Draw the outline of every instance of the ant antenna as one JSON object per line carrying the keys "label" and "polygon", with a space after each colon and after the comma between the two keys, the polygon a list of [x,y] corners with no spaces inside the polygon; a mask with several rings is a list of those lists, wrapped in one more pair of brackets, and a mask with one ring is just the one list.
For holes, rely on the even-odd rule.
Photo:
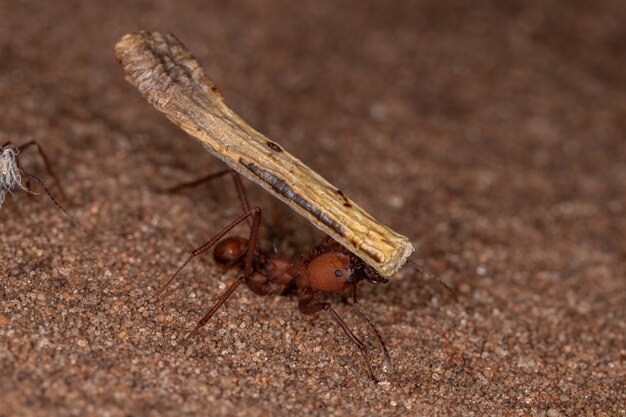
{"label": "ant antenna", "polygon": [[411,259],[407,259],[406,264],[410,264],[414,266],[417,270],[425,276],[430,279],[434,279],[435,280],[446,289],[449,295],[455,303],[459,303],[459,298],[457,292],[451,287],[440,279],[439,276],[423,269],[419,264]]}

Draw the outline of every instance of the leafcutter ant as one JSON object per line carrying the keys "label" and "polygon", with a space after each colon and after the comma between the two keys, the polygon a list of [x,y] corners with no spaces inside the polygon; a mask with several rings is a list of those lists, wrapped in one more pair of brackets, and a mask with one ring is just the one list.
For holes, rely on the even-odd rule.
{"label": "leafcutter ant", "polygon": [[[330,303],[317,301],[316,296],[321,293],[330,293],[351,289],[352,301],[356,311],[368,324],[375,333],[382,347],[389,371],[393,372],[392,362],[386,345],[379,331],[361,309],[358,302],[357,286],[362,280],[375,284],[382,284],[388,281],[362,260],[329,237],[325,239],[307,256],[292,260],[279,256],[271,256],[258,250],[259,227],[261,222],[261,209],[250,205],[240,177],[234,170],[224,170],[200,179],[171,188],[166,192],[174,192],[231,174],[244,212],[222,229],[206,243],[194,250],[156,294],[155,298],[159,297],[190,261],[214,248],[213,254],[215,262],[226,267],[239,267],[242,271],[241,276],[233,283],[189,333],[183,338],[183,344],[197,334],[240,285],[244,284],[254,293],[260,295],[282,294],[288,290],[295,290],[298,300],[298,308],[303,314],[314,315],[320,312],[327,311],[340,327],[345,334],[358,348],[364,360],[370,378],[376,381],[366,345],[354,334]],[[226,236],[233,228],[245,221],[249,222],[250,230],[248,238]]]}

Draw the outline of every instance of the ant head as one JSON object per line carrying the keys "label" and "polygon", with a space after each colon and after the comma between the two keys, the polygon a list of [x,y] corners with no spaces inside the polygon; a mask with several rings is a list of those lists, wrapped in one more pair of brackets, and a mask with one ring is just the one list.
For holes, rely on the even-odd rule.
{"label": "ant head", "polygon": [[305,271],[306,278],[310,286],[318,290],[331,292],[341,290],[347,288],[353,284],[353,272],[351,260],[349,256],[342,253],[328,252],[319,255],[312,259],[308,264]]}
{"label": "ant head", "polygon": [[240,237],[229,237],[220,241],[216,246],[213,252],[214,259],[220,266],[229,267],[234,265],[245,255],[247,248],[248,240]]}
{"label": "ant head", "polygon": [[314,258],[307,264],[305,272],[306,278],[310,286],[318,290],[330,292],[338,291],[349,287],[364,279],[369,282],[378,284],[387,282],[388,280],[379,275],[374,270],[359,259],[347,254],[339,252],[327,252],[319,255]]}

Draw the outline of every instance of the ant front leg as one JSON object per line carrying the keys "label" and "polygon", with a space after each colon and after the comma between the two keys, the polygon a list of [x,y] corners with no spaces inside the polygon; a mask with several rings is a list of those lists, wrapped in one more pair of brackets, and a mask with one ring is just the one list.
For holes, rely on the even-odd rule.
{"label": "ant front leg", "polygon": [[206,243],[200,247],[194,250],[191,254],[158,292],[155,297],[159,296],[191,260],[205,253],[218,242],[230,231],[244,220],[252,218],[251,225],[252,223],[247,250],[245,256],[244,272],[242,276],[229,287],[226,292],[222,295],[188,335],[184,338],[183,343],[198,333],[199,331],[228,299],[241,283],[247,283],[253,271],[253,263],[257,248],[258,232],[261,219],[261,209],[258,207],[254,207],[236,218],[235,220],[225,227]]}
{"label": "ant front leg", "polygon": [[352,295],[353,305],[358,313],[368,324],[372,328],[376,335],[382,347],[389,371],[393,373],[394,369],[390,354],[385,342],[381,334],[374,324],[369,318],[362,310],[358,301],[357,284],[355,283],[352,287]]}
{"label": "ant front leg", "polygon": [[374,374],[371,364],[367,347],[350,329],[344,321],[332,307],[329,303],[321,303],[323,302],[313,303],[302,299],[299,305],[299,309],[303,314],[312,315],[324,310],[329,311],[334,320],[337,322],[346,335],[360,350],[366,364],[369,376],[374,382],[378,382]]}

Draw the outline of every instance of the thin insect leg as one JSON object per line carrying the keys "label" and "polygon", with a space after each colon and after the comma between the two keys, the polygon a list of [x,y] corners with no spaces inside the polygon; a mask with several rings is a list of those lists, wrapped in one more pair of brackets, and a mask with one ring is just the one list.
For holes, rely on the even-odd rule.
{"label": "thin insect leg", "polygon": [[196,335],[199,331],[210,319],[227,300],[237,288],[243,281],[242,277],[237,279],[217,301],[205,315],[196,325],[192,331],[187,334],[184,338],[182,342],[184,344],[191,338]]}
{"label": "thin insect leg", "polygon": [[[248,212],[247,215],[253,214],[253,225],[250,233],[249,242],[246,255],[245,262],[244,274],[228,288],[228,289],[218,300],[205,315],[196,325],[192,331],[183,339],[183,343],[185,343],[192,337],[196,335],[199,331],[210,319],[227,300],[242,282],[247,282],[253,271],[253,261],[257,246],[256,244],[261,217],[261,210],[257,207]],[[237,222],[238,224],[245,219],[240,217]],[[232,223],[223,230],[228,231]]]}
{"label": "thin insect leg", "polygon": [[[241,178],[237,172],[231,169],[226,169],[200,178],[198,179],[183,183],[178,185],[164,190],[167,193],[174,193],[189,188],[195,187],[204,183],[223,176],[230,173],[233,179],[236,191],[242,207],[243,212],[247,212],[250,211],[250,205]],[[252,219],[248,217],[248,221],[251,227],[252,225]]]}
{"label": "thin insect leg", "polygon": [[[240,176],[236,171],[232,170],[231,169],[231,173],[240,202],[244,211],[245,212],[250,210],[250,206],[248,198]],[[253,223],[249,217],[249,223],[251,228],[253,227]]]}
{"label": "thin insect leg", "polygon": [[37,141],[33,140],[28,142],[17,147],[17,149],[21,152],[33,145],[35,145],[44,162],[46,169],[49,174],[54,180],[58,188],[62,198],[66,201],[68,201],[68,199],[63,187],[62,188],[61,182],[56,174],[52,168],[52,166],[48,158],[44,152],[42,148]]}
{"label": "thin insect leg", "polygon": [[[36,193],[34,193],[30,190],[31,186],[30,182],[30,178],[27,176],[25,182],[25,189],[27,190],[27,194],[30,196],[31,196]],[[15,159],[15,163],[19,171],[20,172],[24,172],[21,162],[18,160],[20,159],[16,157]]]}
{"label": "thin insect leg", "polygon": [[191,188],[220,177],[221,177],[233,171],[231,169],[227,169],[218,172],[207,175],[198,179],[187,182],[182,183],[172,187],[163,190],[163,192],[168,193],[174,193],[178,192],[187,188]]}
{"label": "thin insect leg", "polygon": [[[31,179],[35,182],[41,187],[51,200],[70,220],[76,225],[82,229],[84,233],[87,233],[86,228],[65,209],[59,202],[50,192],[43,182],[35,176],[24,171],[22,171],[27,177]],[[27,191],[32,193],[31,189]]]}
{"label": "thin insect leg", "polygon": [[[153,298],[158,298],[162,293],[173,281],[187,264],[192,260],[208,251],[211,247],[217,243],[231,230],[244,220],[251,216],[258,217],[260,222],[261,208],[256,207],[242,214],[225,227],[206,243],[191,252],[188,258],[184,262],[161,288]],[[252,265],[252,261],[254,253],[250,254],[250,250],[256,251],[255,243],[257,239],[256,239],[251,230],[251,239],[246,257],[246,272],[248,269],[248,264]]]}
{"label": "thin insect leg", "polygon": [[305,314],[314,314],[320,311],[325,310],[329,311],[334,320],[338,323],[346,335],[360,350],[366,364],[369,376],[372,380],[377,381],[372,368],[368,350],[366,346],[351,330],[329,303],[315,303],[317,304],[304,305],[300,305],[300,311]]}
{"label": "thin insect leg", "polygon": [[352,288],[353,305],[359,314],[369,325],[374,331],[380,343],[383,350],[386,362],[390,372],[393,373],[394,369],[390,354],[386,344],[382,336],[375,325],[363,311],[360,306],[358,302],[357,289],[357,283]]}
{"label": "thin insect leg", "polygon": [[[231,174],[233,179],[238,196],[242,205],[243,212],[246,212],[250,210],[250,206],[245,189],[242,182],[241,177],[235,170],[231,170]],[[252,227],[252,223],[251,224]]]}

